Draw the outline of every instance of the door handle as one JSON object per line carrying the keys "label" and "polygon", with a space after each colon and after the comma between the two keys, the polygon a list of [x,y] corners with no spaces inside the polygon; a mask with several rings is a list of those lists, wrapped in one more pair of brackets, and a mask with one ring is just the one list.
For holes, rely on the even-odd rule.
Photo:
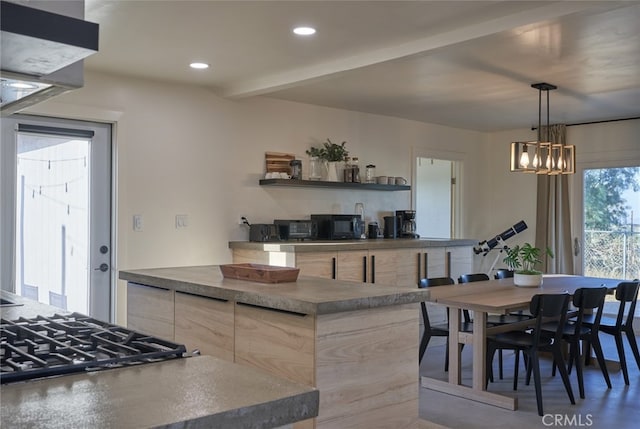
{"label": "door handle", "polygon": [[578,256],[580,253],[580,243],[577,237],[575,237],[574,240],[574,256]]}
{"label": "door handle", "polygon": [[98,270],[102,272],[107,272],[109,269],[109,265],[105,263],[102,263],[99,267],[94,269],[94,270],[98,271]]}

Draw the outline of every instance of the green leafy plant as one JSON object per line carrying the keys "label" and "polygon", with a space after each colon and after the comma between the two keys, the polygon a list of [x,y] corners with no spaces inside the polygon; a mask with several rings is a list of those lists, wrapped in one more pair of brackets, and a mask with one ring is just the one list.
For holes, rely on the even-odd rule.
{"label": "green leafy plant", "polygon": [[[535,266],[541,263],[542,249],[533,246],[529,243],[525,243],[521,246],[518,245],[508,250],[506,256],[503,261],[507,266],[519,274],[542,274],[542,272],[535,269]],[[544,253],[552,258],[554,257],[553,253],[549,247],[547,247]]]}
{"label": "green leafy plant", "polygon": [[324,160],[331,162],[344,161],[348,155],[348,151],[345,146],[346,146],[346,141],[344,141],[340,144],[333,143],[329,138],[321,147],[312,147],[306,151],[306,154],[312,157],[317,157]]}

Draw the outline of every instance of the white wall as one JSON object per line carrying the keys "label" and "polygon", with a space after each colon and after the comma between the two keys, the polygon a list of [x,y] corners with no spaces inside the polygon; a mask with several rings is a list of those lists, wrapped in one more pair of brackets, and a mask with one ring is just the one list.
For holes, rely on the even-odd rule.
{"label": "white wall", "polygon": [[[264,151],[290,152],[304,160],[306,148],[330,138],[337,143],[346,140],[349,151],[360,158],[361,165],[372,163],[377,166],[376,174],[412,177],[412,157],[419,153],[445,160],[441,155],[450,153],[464,165],[461,179],[462,223],[456,238],[488,239],[523,218],[530,228],[518,236],[519,242],[533,241],[535,234],[535,176],[509,172],[509,142],[536,137],[532,130],[516,130],[488,134],[387,117],[263,98],[235,101],[225,100],[202,88],[86,72],[85,87],[35,107],[33,111],[56,116],[116,122],[117,216],[116,270],[152,267],[227,263],[232,260],[227,241],[248,239],[248,231],[237,224],[238,216],[245,215],[254,223],[270,222],[275,218],[305,218],[311,213],[330,212],[352,212],[355,202],[364,202],[367,217],[381,217],[397,209],[411,209],[411,193],[293,188],[270,188],[257,186],[264,171]],[[637,157],[640,134],[640,121],[634,121],[569,128],[569,142],[577,145],[578,162],[603,156]],[[123,282],[119,282],[117,290],[117,323],[126,323],[126,294]],[[189,214],[189,228],[175,230],[175,214]],[[144,216],[144,232],[132,231],[132,217],[135,213]],[[476,257],[477,266],[485,262],[482,257]]]}
{"label": "white wall", "polygon": [[[355,202],[364,202],[367,217],[382,217],[397,209],[411,209],[411,192],[385,192],[346,190],[259,187],[257,182],[264,173],[264,151],[292,152],[306,161],[305,149],[330,137],[335,142],[346,140],[349,151],[358,156],[362,165],[376,164],[376,174],[411,177],[412,151],[422,147],[457,151],[477,160],[485,143],[485,134],[411,121],[263,98],[235,101],[221,99],[206,89],[86,72],[85,87],[35,107],[31,112],[82,119],[116,120],[117,216],[117,270],[151,267],[228,263],[232,260],[227,241],[248,239],[248,229],[237,224],[238,217],[243,214],[253,223],[271,222],[274,218],[305,218],[311,213],[333,212],[338,213],[353,212]],[[117,322],[125,324],[126,298],[124,283],[119,282],[117,290]],[[188,214],[189,227],[177,231],[174,226],[176,214]],[[132,229],[133,214],[143,215],[144,231],[135,233]],[[469,171],[475,175],[476,167],[472,165]],[[462,231],[460,237],[472,232]]]}

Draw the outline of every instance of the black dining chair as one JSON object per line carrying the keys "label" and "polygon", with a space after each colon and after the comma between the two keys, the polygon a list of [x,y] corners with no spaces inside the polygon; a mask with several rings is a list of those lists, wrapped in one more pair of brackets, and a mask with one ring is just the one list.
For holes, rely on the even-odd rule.
{"label": "black dining chair", "polygon": [[[448,323],[449,315],[449,309],[447,308],[446,313],[447,317],[445,323],[431,325],[425,302],[421,302],[421,310],[424,326],[424,331],[421,340],[419,350],[419,363],[421,363],[431,337],[447,337],[445,356],[445,371],[448,371],[449,355],[449,327]],[[451,285],[455,284],[454,280],[449,277],[439,277],[435,278],[424,278],[419,281],[419,288],[433,287]],[[473,326],[468,311],[463,311],[463,319],[460,325],[460,330],[466,332],[473,332]]]}
{"label": "black dining chair", "polygon": [[[550,352],[561,375],[564,386],[570,400],[571,404],[575,404],[575,400],[569,379],[566,365],[562,353],[561,342],[563,333],[561,328],[565,325],[567,318],[567,311],[570,298],[568,294],[539,294],[533,296],[530,303],[530,312],[535,317],[532,329],[505,332],[487,337],[487,372],[489,373],[493,356],[498,348],[511,349],[523,352],[527,358],[527,384],[529,384],[531,373],[533,372],[536,395],[538,414],[543,417],[543,409],[539,355],[539,351]],[[542,329],[543,319],[546,323],[551,318],[558,319],[558,330],[551,335],[546,335]],[[517,367],[515,377],[517,377]]]}
{"label": "black dining chair", "polygon": [[514,270],[510,270],[505,268],[500,268],[502,269],[497,269],[495,274],[494,275],[495,279],[499,279],[512,278],[514,277]]}
{"label": "black dining chair", "polygon": [[[619,304],[617,318],[607,317],[600,318],[599,332],[614,336],[620,364],[626,386],[630,384],[626,360],[623,343],[623,333],[625,333],[639,369],[640,369],[640,355],[633,328],[633,323],[636,304],[640,285],[640,281],[634,280],[635,281],[622,282],[617,285],[615,292],[615,297]],[[597,315],[585,316],[583,323],[585,327],[592,327],[597,323],[595,319]],[[587,365],[590,360],[590,347],[588,342],[585,353],[585,356]]]}
{"label": "black dining chair", "polygon": [[[577,316],[567,321],[562,327],[562,338],[569,346],[568,372],[570,373],[573,365],[575,364],[580,397],[585,399],[583,375],[583,357],[580,345],[581,341],[587,342],[593,346],[599,365],[609,389],[611,389],[611,383],[598,334],[605,298],[608,291],[606,287],[599,288],[581,288],[576,290],[572,299],[572,304],[578,311]],[[542,325],[543,331],[553,334],[559,329],[558,322],[549,322]],[[593,320],[587,327],[584,322],[586,316]],[[554,364],[552,374],[555,375],[556,368]]]}
{"label": "black dining chair", "polygon": [[[518,314],[489,314],[487,317],[487,327],[496,326],[519,322],[532,319],[530,315]],[[490,280],[489,276],[484,273],[473,273],[471,274],[463,274],[457,279],[459,284],[467,283]],[[503,380],[503,355],[501,350],[499,350],[498,358],[499,362],[499,378]],[[493,379],[492,374],[490,379]]]}

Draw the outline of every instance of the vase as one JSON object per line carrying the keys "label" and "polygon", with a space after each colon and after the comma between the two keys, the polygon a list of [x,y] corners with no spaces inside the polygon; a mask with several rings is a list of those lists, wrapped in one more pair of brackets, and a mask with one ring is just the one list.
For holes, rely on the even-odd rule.
{"label": "vase", "polygon": [[514,284],[519,287],[538,287],[542,285],[543,279],[542,274],[522,274],[515,272],[514,275]]}
{"label": "vase", "polygon": [[337,168],[338,166],[338,162],[328,162],[327,165],[327,179],[325,180],[332,182],[337,182],[338,180],[338,172]]}

